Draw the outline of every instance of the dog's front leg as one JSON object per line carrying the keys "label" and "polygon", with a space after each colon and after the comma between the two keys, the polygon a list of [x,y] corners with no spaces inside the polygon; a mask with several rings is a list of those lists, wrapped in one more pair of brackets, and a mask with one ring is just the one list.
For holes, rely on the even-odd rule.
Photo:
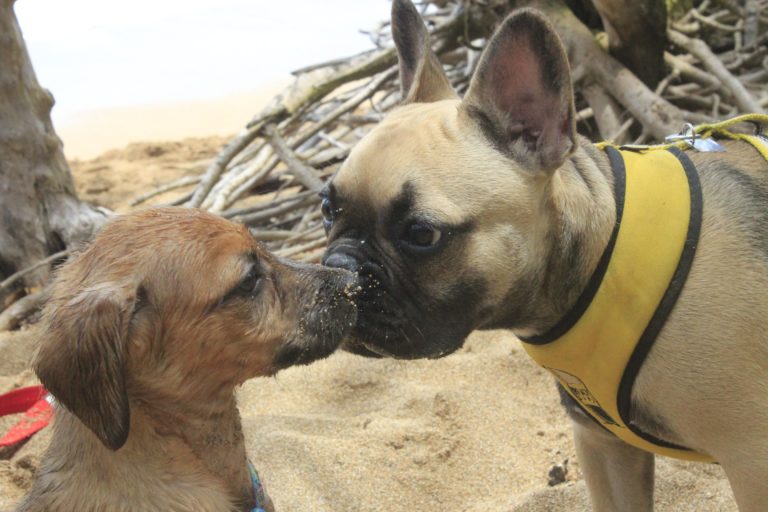
{"label": "dog's front leg", "polygon": [[734,493],[740,512],[763,512],[768,509],[768,447],[766,442],[761,440],[751,447],[744,447],[739,450],[733,450],[734,460],[723,460],[721,464],[728,478]]}
{"label": "dog's front leg", "polygon": [[653,455],[625,443],[603,429],[588,418],[573,418],[574,438],[578,460],[581,465],[592,503],[594,512],[649,512],[653,511],[654,459]]}

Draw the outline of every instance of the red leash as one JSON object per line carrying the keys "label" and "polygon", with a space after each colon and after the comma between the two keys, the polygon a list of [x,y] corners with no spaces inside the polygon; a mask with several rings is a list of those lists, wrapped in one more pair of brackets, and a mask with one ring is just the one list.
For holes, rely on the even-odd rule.
{"label": "red leash", "polygon": [[52,398],[43,387],[38,385],[16,389],[0,396],[0,417],[12,414],[24,413],[22,419],[9,430],[4,436],[0,437],[0,448],[15,444],[30,437],[49,424],[53,415]]}

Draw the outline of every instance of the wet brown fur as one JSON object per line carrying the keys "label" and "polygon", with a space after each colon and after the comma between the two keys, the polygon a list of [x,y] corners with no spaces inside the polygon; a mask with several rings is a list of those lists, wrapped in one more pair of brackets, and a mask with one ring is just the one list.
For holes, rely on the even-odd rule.
{"label": "wet brown fur", "polygon": [[[53,437],[36,482],[18,511],[223,511],[250,510],[253,505],[252,485],[247,468],[244,440],[234,395],[235,387],[251,377],[273,374],[292,360],[276,362],[285,346],[302,343],[309,352],[324,344],[317,357],[330,354],[354,317],[354,308],[340,299],[350,280],[345,273],[283,262],[268,253],[251,237],[245,227],[196,209],[167,208],[146,210],[115,219],[80,255],[59,271],[44,316],[42,344],[35,366],[40,379],[62,405],[57,408]],[[339,324],[334,333],[324,333],[308,315],[324,305],[327,309],[316,314],[329,324]],[[253,292],[238,292],[253,264],[259,277]]]}

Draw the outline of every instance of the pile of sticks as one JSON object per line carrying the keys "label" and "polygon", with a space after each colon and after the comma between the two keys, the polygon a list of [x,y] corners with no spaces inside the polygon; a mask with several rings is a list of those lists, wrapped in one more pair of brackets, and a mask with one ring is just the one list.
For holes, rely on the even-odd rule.
{"label": "pile of sticks", "polygon": [[[744,8],[734,2],[703,1],[668,26],[669,44],[664,58],[669,74],[651,91],[600,45],[591,30],[565,7],[551,0],[516,2],[443,0],[423,3],[423,15],[430,28],[432,43],[458,93],[465,92],[482,47],[496,24],[514,7],[533,6],[547,13],[566,44],[570,56],[577,99],[579,131],[593,138],[619,142],[648,143],[680,130],[685,122],[699,123],[743,113],[764,111],[768,103],[768,0],[749,0]],[[247,224],[257,238],[278,254],[312,262],[319,261],[324,243],[317,193],[346,157],[353,145],[400,102],[396,57],[387,21],[368,32],[375,49],[361,54],[296,70],[294,83],[259,114],[220,153],[201,177],[186,177],[138,199],[136,204],[171,189],[187,188],[173,204],[200,207]]]}

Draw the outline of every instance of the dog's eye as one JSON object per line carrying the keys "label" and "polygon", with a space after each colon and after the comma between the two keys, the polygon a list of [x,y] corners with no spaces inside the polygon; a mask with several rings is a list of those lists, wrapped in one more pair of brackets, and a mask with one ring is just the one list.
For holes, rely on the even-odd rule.
{"label": "dog's eye", "polygon": [[256,294],[261,286],[263,279],[255,267],[252,267],[244,279],[240,282],[235,290],[237,294],[244,295],[252,295]]}
{"label": "dog's eye", "polygon": [[321,204],[321,214],[323,218],[323,223],[326,229],[326,230],[330,229],[334,219],[335,213],[336,213],[330,201],[327,197],[323,197]]}
{"label": "dog's eye", "polygon": [[407,227],[404,234],[403,233],[402,241],[411,246],[419,248],[426,248],[434,246],[442,239],[442,232],[438,229],[424,222],[414,222]]}

